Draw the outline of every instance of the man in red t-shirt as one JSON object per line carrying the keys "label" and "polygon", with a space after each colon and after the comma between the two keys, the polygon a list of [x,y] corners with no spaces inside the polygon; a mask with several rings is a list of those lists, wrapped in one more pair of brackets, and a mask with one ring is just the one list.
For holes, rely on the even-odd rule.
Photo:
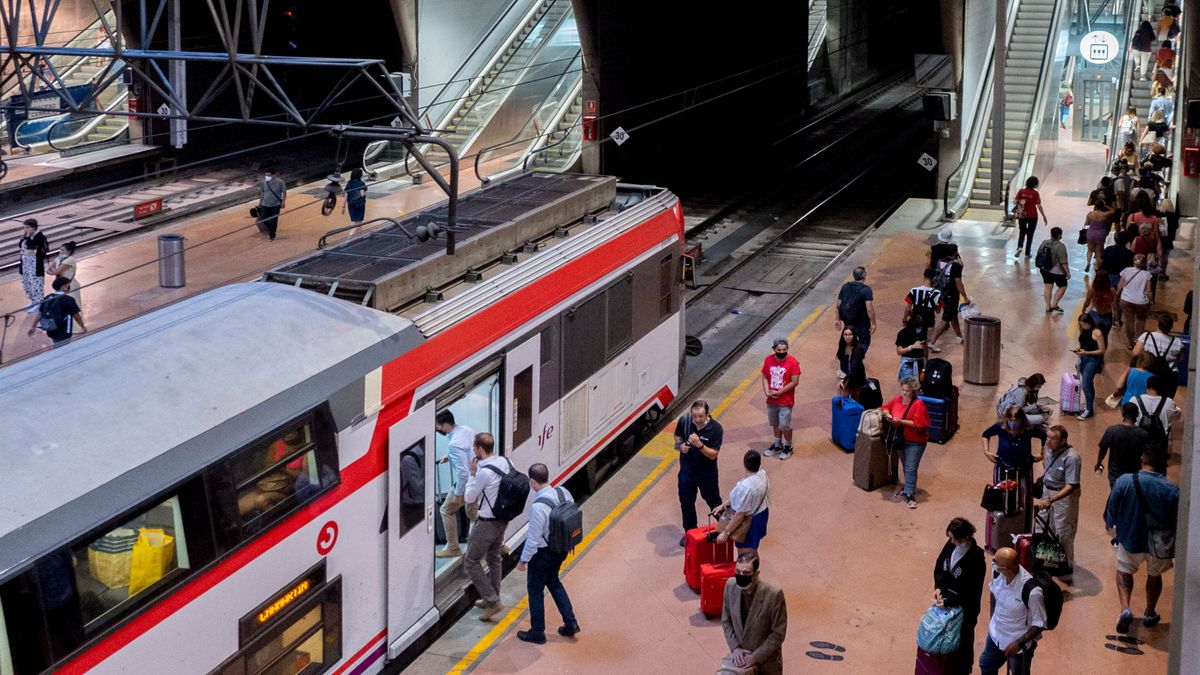
{"label": "man in red t-shirt", "polygon": [[765,357],[762,368],[762,384],[767,406],[769,424],[772,428],[774,440],[764,453],[767,457],[778,455],[781,460],[788,460],[793,453],[791,416],[794,403],[794,393],[801,371],[798,361],[788,354],[788,340],[779,338],[774,341],[772,354]]}
{"label": "man in red t-shirt", "polygon": [[1037,189],[1040,180],[1035,176],[1030,176],[1025,183],[1025,187],[1018,191],[1015,197],[1015,207],[1013,213],[1018,220],[1018,239],[1014,258],[1020,256],[1022,247],[1024,247],[1024,257],[1030,258],[1035,229],[1038,223],[1038,212],[1048,224],[1048,219],[1042,206],[1040,195]]}

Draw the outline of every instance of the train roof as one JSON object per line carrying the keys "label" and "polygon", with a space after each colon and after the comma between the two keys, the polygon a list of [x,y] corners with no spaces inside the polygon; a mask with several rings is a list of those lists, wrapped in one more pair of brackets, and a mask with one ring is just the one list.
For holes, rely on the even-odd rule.
{"label": "train roof", "polygon": [[295,416],[424,340],[417,329],[406,319],[280,284],[248,283],[217,288],[0,370],[0,428],[5,437],[0,456],[6,473],[0,508],[0,577],[34,557],[105,524],[115,509],[138,504]]}

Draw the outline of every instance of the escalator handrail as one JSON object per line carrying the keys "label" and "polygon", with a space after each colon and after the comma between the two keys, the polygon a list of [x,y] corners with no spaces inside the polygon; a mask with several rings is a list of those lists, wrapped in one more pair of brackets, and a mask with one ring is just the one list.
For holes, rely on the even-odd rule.
{"label": "escalator handrail", "polygon": [[[1132,61],[1132,48],[1126,48],[1122,50],[1123,59],[1115,104],[1109,124],[1109,134],[1107,139],[1108,153],[1106,160],[1106,165],[1110,165],[1120,153],[1120,149],[1114,144],[1118,143],[1120,120],[1124,115],[1131,96],[1132,82],[1132,73],[1136,66]],[[1140,18],[1140,2],[1130,2],[1127,8],[1126,33],[1123,39],[1126,44],[1130,43]],[[1176,64],[1180,63],[1177,56]]]}
{"label": "escalator handrail", "polygon": [[[522,137],[523,133],[538,115],[539,108],[535,107],[513,136],[506,141],[488,146],[475,153],[474,166],[475,175],[483,184],[491,181],[496,175],[485,177],[480,174],[480,164],[484,156],[498,149],[519,144],[523,142],[531,145],[540,139],[547,138],[551,132],[543,131],[533,136]],[[581,54],[580,50],[571,61],[551,92],[567,77],[573,75],[579,75],[576,83],[571,86],[568,94],[559,105],[547,126],[547,130],[552,126],[563,119],[577,98],[582,87],[582,71],[572,72],[574,64]]]}
{"label": "escalator handrail", "polygon": [[[990,38],[983,72],[990,75],[985,78],[984,86],[980,88],[977,105],[968,138],[967,152],[958,165],[945,178],[943,193],[943,217],[947,220],[953,220],[961,206],[969,200],[971,190],[973,186],[975,171],[982,153],[987,127],[992,111],[991,100],[994,94],[994,80],[995,30]],[[1006,41],[1010,46],[1019,5],[1019,1],[1009,0],[1008,15],[1006,19]],[[950,185],[954,177],[965,169],[971,169],[963,176],[959,189],[959,194],[951,201]],[[963,97],[968,94],[964,90]]]}
{"label": "escalator handrail", "polygon": [[554,143],[537,148],[526,154],[522,164],[522,170],[527,172],[529,160],[538,154],[563,144],[570,139],[571,132],[575,129],[581,126],[582,120],[582,115],[580,115],[580,119],[566,129],[563,137]]}
{"label": "escalator handrail", "polygon": [[[1005,200],[1002,206],[1006,217],[1010,214],[1008,196],[1012,183],[1031,173],[1037,150],[1035,139],[1040,135],[1042,127],[1042,116],[1052,89],[1057,94],[1057,78],[1052,77],[1058,34],[1068,7],[1066,0],[1056,0],[1047,37],[1047,44],[1043,52],[1043,58],[1039,73],[1029,127],[1026,131],[1021,154],[1014,174],[1006,181]],[[1057,105],[1054,112],[1055,123],[1057,124]]]}
{"label": "escalator handrail", "polygon": [[[93,119],[84,124],[81,129],[60,140],[66,140],[77,137],[82,133],[90,133],[89,125],[93,129],[103,123],[102,118],[112,115],[114,110],[128,99],[129,94],[127,90],[121,94],[101,113],[93,115]],[[63,151],[67,147],[75,149],[88,146],[93,143],[83,143],[62,147],[55,145],[53,138],[53,128],[67,119],[64,117],[54,122],[47,131],[47,145],[57,151]],[[106,143],[112,140],[112,137],[93,142],[97,144]],[[118,132],[114,137],[122,133]]]}
{"label": "escalator handrail", "polygon": [[[463,90],[466,94],[463,98],[468,98],[473,90],[480,84],[482,80],[516,38],[525,25],[540,11],[545,4],[544,0],[534,0],[529,9],[515,25],[507,37],[482,68],[478,70]],[[438,99],[453,82],[462,81],[458,76],[471,60],[469,56],[463,63],[455,74],[443,87],[438,96],[431,100],[430,104],[422,110],[422,114],[426,113],[431,108],[439,103]],[[438,123],[435,129],[444,129],[461,106],[461,102],[458,106],[452,106]],[[498,21],[485,37],[485,41],[502,22]],[[503,16],[507,16],[508,11],[518,4],[519,0],[514,0]],[[472,56],[483,44],[482,40],[472,52]],[[436,131],[432,131],[436,135],[441,135]],[[545,11],[550,11],[548,6]],[[564,0],[553,0],[557,2]]]}

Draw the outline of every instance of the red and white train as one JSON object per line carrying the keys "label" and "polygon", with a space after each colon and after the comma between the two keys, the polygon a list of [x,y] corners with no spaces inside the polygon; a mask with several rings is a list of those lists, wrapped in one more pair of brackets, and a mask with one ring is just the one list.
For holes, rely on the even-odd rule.
{"label": "red and white train", "polygon": [[[458,253],[447,257],[436,239],[425,240],[445,208],[416,212],[397,225],[347,241],[267,274],[263,281],[209,291],[0,370],[0,424],[6,473],[0,507],[0,675],[53,672],[144,673],[374,673],[430,638],[444,611],[463,601],[467,585],[456,560],[435,559],[439,497],[446,489],[433,420],[445,408],[496,436],[500,451],[522,469],[544,461],[557,484],[580,471],[633,425],[665,408],[678,392],[683,336],[680,266],[683,220],[678,198],[662,188],[619,185],[610,177],[529,174],[473,192],[460,199]],[[508,545],[517,550],[524,533],[523,518],[508,528]]]}

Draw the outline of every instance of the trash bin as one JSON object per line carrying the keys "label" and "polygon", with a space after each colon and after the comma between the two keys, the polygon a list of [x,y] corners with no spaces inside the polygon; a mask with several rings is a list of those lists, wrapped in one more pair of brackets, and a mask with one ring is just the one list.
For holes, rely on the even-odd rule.
{"label": "trash bin", "polygon": [[166,234],[158,236],[158,260],[159,282],[160,287],[169,288],[182,288],[185,284],[184,244],[185,239],[182,235]]}
{"label": "trash bin", "polygon": [[1001,320],[995,317],[985,316],[976,316],[966,320],[965,334],[964,367],[964,381],[972,384],[987,385],[994,385],[998,383],[1000,370],[1001,333]]}

